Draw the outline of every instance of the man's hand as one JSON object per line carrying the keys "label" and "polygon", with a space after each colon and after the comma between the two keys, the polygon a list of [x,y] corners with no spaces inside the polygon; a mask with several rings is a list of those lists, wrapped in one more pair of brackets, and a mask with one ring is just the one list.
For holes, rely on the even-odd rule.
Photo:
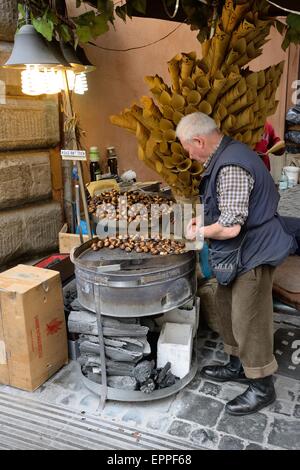
{"label": "man's hand", "polygon": [[195,217],[197,218],[194,218],[188,223],[186,231],[186,238],[190,240],[194,240],[196,237],[198,232],[202,225],[201,223],[202,221],[200,217]]}

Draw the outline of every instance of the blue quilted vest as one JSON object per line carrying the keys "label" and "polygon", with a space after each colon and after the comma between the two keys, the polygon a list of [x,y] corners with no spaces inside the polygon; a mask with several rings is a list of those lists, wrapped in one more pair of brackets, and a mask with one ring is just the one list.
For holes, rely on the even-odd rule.
{"label": "blue quilted vest", "polygon": [[202,177],[200,185],[200,195],[201,201],[204,205],[205,225],[216,223],[220,215],[218,207],[216,187],[218,174],[221,168],[227,165],[237,165],[248,171],[254,179],[254,186],[250,196],[248,218],[237,238],[226,240],[210,240],[210,245],[213,250],[227,251],[237,249],[243,241],[238,269],[238,275],[246,272],[260,265],[266,264],[276,266],[280,264],[289,254],[294,253],[297,247],[294,236],[287,231],[282,219],[277,213],[277,208],[279,200],[279,194],[271,175],[258,155],[247,146],[230,138],[225,136]]}

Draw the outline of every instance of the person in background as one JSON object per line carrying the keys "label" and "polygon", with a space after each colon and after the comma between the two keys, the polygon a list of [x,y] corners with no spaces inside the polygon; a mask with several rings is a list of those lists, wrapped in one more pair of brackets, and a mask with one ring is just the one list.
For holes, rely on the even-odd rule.
{"label": "person in background", "polygon": [[[264,129],[264,133],[260,142],[257,143],[254,149],[262,159],[264,163],[270,172],[270,164],[269,153],[272,153],[276,155],[282,155],[285,151],[285,145],[283,141],[277,136],[273,127],[270,122],[266,121]],[[280,143],[282,144],[278,150],[276,148],[272,149],[275,145]],[[272,150],[272,152],[269,151]]]}

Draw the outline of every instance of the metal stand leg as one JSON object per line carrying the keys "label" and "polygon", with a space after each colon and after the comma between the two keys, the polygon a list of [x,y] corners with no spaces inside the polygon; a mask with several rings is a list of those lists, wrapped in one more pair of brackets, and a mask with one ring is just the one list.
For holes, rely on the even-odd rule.
{"label": "metal stand leg", "polygon": [[107,375],[106,364],[105,349],[103,331],[101,312],[101,304],[100,285],[95,284],[94,289],[94,294],[96,310],[97,321],[98,329],[98,334],[100,351],[101,371],[101,382],[100,401],[99,405],[98,410],[103,411],[106,402],[108,389],[107,388]]}

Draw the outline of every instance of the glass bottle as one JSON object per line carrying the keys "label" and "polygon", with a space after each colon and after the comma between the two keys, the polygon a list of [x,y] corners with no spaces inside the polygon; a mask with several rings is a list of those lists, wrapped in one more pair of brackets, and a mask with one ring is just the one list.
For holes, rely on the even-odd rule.
{"label": "glass bottle", "polygon": [[96,181],[100,179],[101,174],[100,163],[99,165],[100,154],[98,148],[98,147],[93,146],[95,147],[90,147],[89,158],[90,156],[90,175],[91,181]]}
{"label": "glass bottle", "polygon": [[107,147],[107,162],[109,170],[112,176],[118,176],[118,161],[116,152],[114,147]]}

